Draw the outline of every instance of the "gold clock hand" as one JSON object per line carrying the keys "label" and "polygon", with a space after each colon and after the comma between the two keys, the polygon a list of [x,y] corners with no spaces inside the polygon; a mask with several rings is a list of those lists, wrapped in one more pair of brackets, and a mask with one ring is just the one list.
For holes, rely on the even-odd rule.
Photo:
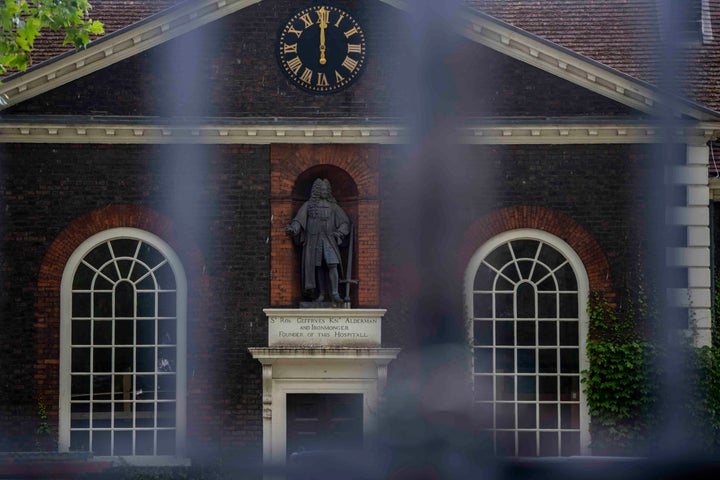
{"label": "gold clock hand", "polygon": [[320,34],[320,56],[319,63],[324,66],[327,62],[325,55],[326,48],[325,31],[328,25],[329,17],[329,11],[323,7],[317,11],[318,15]]}
{"label": "gold clock hand", "polygon": [[322,65],[326,64],[327,61],[325,57],[326,46],[325,45],[325,29],[326,25],[321,24],[320,27],[320,56],[319,63]]}

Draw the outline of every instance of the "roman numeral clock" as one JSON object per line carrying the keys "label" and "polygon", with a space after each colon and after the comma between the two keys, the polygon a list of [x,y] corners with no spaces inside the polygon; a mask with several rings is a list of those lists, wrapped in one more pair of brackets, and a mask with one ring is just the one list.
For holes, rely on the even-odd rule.
{"label": "roman numeral clock", "polygon": [[290,81],[303,90],[313,93],[325,94],[334,93],[347,87],[355,81],[363,70],[366,58],[366,39],[361,26],[351,13],[339,7],[323,4],[318,4],[301,9],[290,16],[280,31],[278,41],[278,58],[282,70]]}

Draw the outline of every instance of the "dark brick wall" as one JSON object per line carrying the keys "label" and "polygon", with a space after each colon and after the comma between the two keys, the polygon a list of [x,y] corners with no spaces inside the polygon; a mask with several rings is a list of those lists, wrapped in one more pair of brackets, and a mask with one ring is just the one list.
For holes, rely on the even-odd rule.
{"label": "dark brick wall", "polygon": [[[418,70],[416,62],[437,54],[432,50],[416,48],[418,35],[408,14],[376,1],[341,0],[336,3],[355,12],[366,30],[369,56],[366,70],[352,87],[334,95],[311,95],[298,90],[285,79],[278,66],[274,47],[279,27],[299,4],[288,0],[266,0],[169,42],[9,109],[3,114],[114,115],[262,117],[331,117],[402,116],[414,111],[416,89],[425,81],[434,81]],[[445,109],[463,115],[517,116],[578,115],[632,115],[632,109],[457,36],[451,42],[452,53],[446,58],[436,58],[429,62],[444,81],[452,79]]]}
{"label": "dark brick wall", "polygon": [[[267,147],[189,147],[43,145],[1,145],[3,186],[0,204],[4,205],[3,240],[0,252],[0,276],[2,283],[3,340],[0,344],[0,362],[3,366],[0,381],[0,450],[32,448],[37,396],[33,379],[36,360],[35,304],[39,270],[50,245],[72,221],[92,211],[116,204],[133,204],[159,211],[182,235],[181,241],[196,245],[207,263],[203,266],[209,279],[210,308],[202,312],[208,318],[188,320],[209,331],[202,345],[190,334],[188,379],[191,390],[190,405],[211,405],[199,415],[190,416],[189,429],[197,434],[190,447],[230,444],[258,449],[261,441],[261,386],[259,365],[247,353],[246,347],[267,342],[262,310],[269,303],[269,171]],[[55,413],[57,397],[46,401]],[[192,377],[211,374],[213,380]]]}
{"label": "dark brick wall", "polygon": [[[207,375],[212,378],[191,381],[190,403],[201,408],[189,411],[190,444],[196,452],[218,447],[246,448],[258,456],[261,446],[261,384],[259,363],[249,357],[246,347],[265,345],[267,335],[262,309],[270,304],[270,148],[265,146],[130,146],[30,145],[2,145],[3,240],[0,252],[0,270],[4,342],[0,342],[1,383],[0,400],[0,449],[32,448],[37,398],[34,366],[39,361],[36,344],[36,296],[38,272],[51,244],[78,218],[111,205],[130,204],[160,212],[185,239],[200,250],[209,284],[205,319],[193,319],[210,332],[189,340],[189,375]],[[618,145],[588,146],[470,146],[459,149],[456,158],[439,158],[430,171],[419,171],[411,150],[401,146],[379,146],[380,306],[388,308],[383,335],[386,345],[409,348],[437,330],[437,324],[428,329],[414,309],[423,288],[416,248],[419,237],[433,230],[450,239],[438,253],[454,268],[467,230],[478,220],[496,210],[521,205],[543,207],[570,218],[593,236],[608,259],[613,289],[621,289],[632,279],[628,273],[638,253],[644,199],[638,179],[649,165],[649,154],[642,147]],[[422,209],[434,182],[441,184],[441,196],[428,199],[441,206],[441,217],[427,217]],[[451,310],[462,312],[462,279],[458,273]],[[58,399],[46,398],[53,411]]]}
{"label": "dark brick wall", "polygon": [[[499,209],[521,205],[543,207],[569,217],[593,237],[607,257],[610,269],[611,288],[620,291],[631,285],[632,271],[637,269],[643,225],[642,171],[649,172],[649,151],[639,146],[610,145],[570,146],[534,146],[475,146],[461,149],[456,158],[438,158],[431,171],[418,172],[416,163],[409,161],[403,147],[388,146],[381,149],[380,193],[381,197],[381,302],[388,310],[383,339],[392,344],[407,345],[407,339],[432,333],[433,329],[424,329],[417,317],[413,323],[404,320],[412,317],[412,307],[423,292],[417,246],[422,235],[428,235],[435,231],[445,232],[449,241],[434,251],[451,263],[449,270],[454,277],[457,303],[452,309],[462,317],[462,271],[458,272],[455,263],[464,248],[463,238],[474,222]],[[441,195],[430,200],[440,204],[441,215],[430,219],[422,205],[435,180],[442,184]],[[460,332],[464,326],[455,325]]]}

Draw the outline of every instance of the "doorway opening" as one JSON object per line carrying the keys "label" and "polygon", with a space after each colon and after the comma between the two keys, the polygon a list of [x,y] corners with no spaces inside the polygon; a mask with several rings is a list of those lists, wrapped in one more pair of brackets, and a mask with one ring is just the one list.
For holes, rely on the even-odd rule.
{"label": "doorway opening", "polygon": [[314,451],[345,450],[358,450],[363,448],[363,394],[347,393],[320,394],[301,393],[297,394],[287,394],[287,450],[288,458],[293,454]]}

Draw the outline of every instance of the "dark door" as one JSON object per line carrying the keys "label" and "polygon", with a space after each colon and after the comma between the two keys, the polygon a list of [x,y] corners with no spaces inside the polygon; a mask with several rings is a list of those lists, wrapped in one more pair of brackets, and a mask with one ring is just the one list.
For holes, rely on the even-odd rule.
{"label": "dark door", "polygon": [[363,394],[287,394],[287,456],[297,452],[359,449],[363,448]]}

